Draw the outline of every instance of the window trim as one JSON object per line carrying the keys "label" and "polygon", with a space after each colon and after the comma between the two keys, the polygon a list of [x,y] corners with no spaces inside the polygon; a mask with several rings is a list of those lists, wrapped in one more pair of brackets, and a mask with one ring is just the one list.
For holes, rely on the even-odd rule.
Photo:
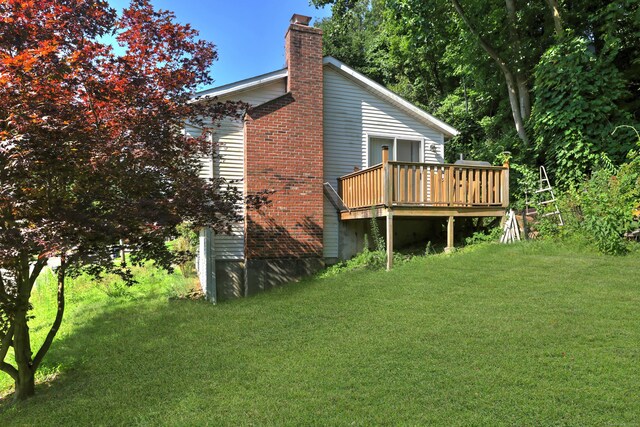
{"label": "window trim", "polygon": [[366,137],[366,168],[374,166],[370,162],[371,138],[392,139],[393,141],[393,145],[390,149],[393,159],[397,159],[397,140],[412,141],[417,141],[420,143],[419,154],[419,162],[423,164],[425,157],[425,137],[398,136],[397,134],[373,133],[365,133]]}

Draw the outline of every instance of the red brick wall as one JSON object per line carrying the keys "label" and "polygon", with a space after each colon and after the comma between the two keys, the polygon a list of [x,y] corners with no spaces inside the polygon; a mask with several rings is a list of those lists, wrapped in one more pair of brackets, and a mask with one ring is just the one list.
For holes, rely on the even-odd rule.
{"label": "red brick wall", "polygon": [[292,23],[285,38],[288,73],[288,94],[248,111],[245,123],[245,188],[248,193],[269,189],[275,192],[270,196],[271,204],[259,211],[248,211],[245,226],[246,238],[245,255],[249,259],[296,258],[319,258],[323,256],[323,84],[322,57],[322,32],[318,29]]}

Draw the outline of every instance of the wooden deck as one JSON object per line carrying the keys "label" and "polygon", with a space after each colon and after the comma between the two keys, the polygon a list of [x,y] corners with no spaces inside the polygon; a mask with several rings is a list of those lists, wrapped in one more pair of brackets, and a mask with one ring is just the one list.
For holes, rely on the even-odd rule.
{"label": "wooden deck", "polygon": [[388,161],[372,167],[340,177],[338,193],[348,210],[341,213],[341,219],[345,220],[371,217],[372,213],[378,216],[384,216],[390,208],[397,215],[410,216],[498,216],[503,214],[509,202],[508,164],[502,167],[400,162]]}
{"label": "wooden deck", "polygon": [[453,248],[454,217],[470,217],[503,216],[509,204],[509,166],[507,162],[502,166],[483,166],[452,164],[420,163],[388,161],[388,149],[383,147],[381,164],[340,177],[338,181],[338,193],[346,209],[340,212],[341,221],[377,217],[387,217],[388,268],[391,268],[393,243],[393,217],[448,217],[448,248]]}

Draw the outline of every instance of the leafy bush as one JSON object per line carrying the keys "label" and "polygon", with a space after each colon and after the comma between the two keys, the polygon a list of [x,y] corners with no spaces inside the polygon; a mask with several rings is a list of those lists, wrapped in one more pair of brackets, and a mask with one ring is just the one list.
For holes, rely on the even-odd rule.
{"label": "leafy bush", "polygon": [[625,241],[621,237],[625,232],[630,230],[632,226],[632,212],[637,202],[627,187],[630,178],[626,172],[620,171],[618,176],[612,176],[603,170],[595,172],[591,179],[585,184],[581,207],[583,215],[583,221],[582,225],[587,235],[596,245],[601,252],[612,254],[619,254],[626,251]]}
{"label": "leafy bush", "polygon": [[512,172],[510,179],[515,185],[511,186],[511,192],[510,197],[512,201],[511,205],[513,209],[522,210],[526,208],[526,200],[528,199],[530,203],[535,204],[537,196],[535,192],[539,186],[539,175],[537,169],[518,163],[513,163],[509,166]]}
{"label": "leafy bush", "polygon": [[465,245],[468,246],[476,244],[490,242],[494,242],[499,240],[503,231],[500,226],[492,228],[487,232],[481,231],[472,233],[472,236],[465,238]]}
{"label": "leafy bush", "polygon": [[551,47],[542,57],[535,71],[535,102],[531,117],[535,138],[535,149],[541,163],[547,164],[555,173],[556,185],[565,189],[572,185],[579,185],[599,163],[603,153],[616,164],[623,162],[626,154],[632,147],[630,133],[626,128],[615,135],[611,134],[616,124],[627,122],[632,118],[617,106],[627,94],[624,79],[614,64],[615,50],[605,49],[597,55],[590,48],[589,41],[580,37],[567,39]]}
{"label": "leafy bush", "polygon": [[[629,161],[618,168],[609,164],[593,173],[590,179],[579,186],[573,187],[561,194],[559,198],[560,208],[566,226],[561,228],[545,219],[540,220],[536,226],[541,235],[547,237],[558,237],[565,238],[572,234],[578,234],[593,244],[600,252],[608,254],[621,254],[626,252],[629,247],[628,242],[623,239],[623,234],[639,227],[638,221],[634,219],[634,210],[640,206],[640,156],[635,150],[631,150],[628,155]],[[640,137],[637,145],[640,149]]]}
{"label": "leafy bush", "polygon": [[132,298],[132,294],[130,292],[130,287],[122,281],[119,277],[115,276],[107,276],[109,277],[104,277],[99,280],[100,289],[110,298],[124,298],[128,299]]}

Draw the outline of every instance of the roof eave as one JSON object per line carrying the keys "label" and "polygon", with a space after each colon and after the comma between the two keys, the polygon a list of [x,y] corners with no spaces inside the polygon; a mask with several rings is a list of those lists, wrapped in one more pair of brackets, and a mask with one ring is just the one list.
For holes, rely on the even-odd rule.
{"label": "roof eave", "polygon": [[241,92],[248,90],[288,77],[288,68],[283,69],[253,77],[217,87],[197,92],[195,94],[191,99],[195,101],[197,100],[223,96]]}

